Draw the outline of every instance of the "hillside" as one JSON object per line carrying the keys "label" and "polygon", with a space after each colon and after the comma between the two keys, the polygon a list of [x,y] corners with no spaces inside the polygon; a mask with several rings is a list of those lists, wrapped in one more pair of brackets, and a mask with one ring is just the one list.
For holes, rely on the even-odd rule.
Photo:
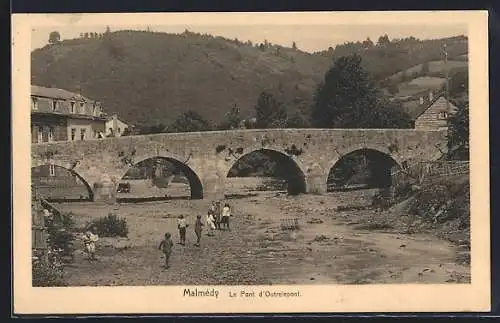
{"label": "hillside", "polygon": [[316,85],[322,78],[330,63],[328,59],[289,48],[280,48],[270,45],[260,48],[251,44],[188,32],[179,35],[136,31],[120,31],[106,34],[101,38],[65,40],[55,45],[48,45],[32,52],[32,84],[59,87],[74,91],[80,89],[83,95],[103,101],[107,112],[117,112],[126,119],[141,124],[167,124],[180,114],[189,109],[196,111],[205,118],[214,122],[220,122],[228,110],[236,104],[244,116],[254,116],[254,106],[261,91],[269,90],[292,111],[297,107],[309,105]]}
{"label": "hillside", "polygon": [[460,61],[459,65],[463,64],[462,62],[467,61],[468,45],[468,38],[464,36],[459,36],[440,39],[421,40],[413,37],[409,37],[402,39],[389,39],[387,35],[383,35],[375,42],[368,38],[362,42],[349,42],[335,47],[331,47],[327,50],[315,53],[315,55],[335,59],[347,55],[355,53],[359,54],[362,58],[364,67],[378,80],[382,82],[389,77],[393,78],[398,76],[398,74],[412,67],[419,72],[421,68],[421,64],[433,61],[437,70],[443,58],[443,44],[446,43],[449,63],[452,61]]}
{"label": "hillside", "polygon": [[[181,113],[192,110],[214,123],[222,121],[226,112],[235,105],[239,107],[243,117],[253,116],[256,102],[261,91],[267,90],[286,105],[290,116],[295,111],[311,105],[314,92],[333,60],[343,55],[357,53],[362,56],[364,67],[378,79],[383,87],[388,87],[389,77],[397,78],[397,73],[410,68],[419,69],[418,64],[439,60],[440,50],[443,40],[419,40],[411,37],[405,40],[393,40],[383,44],[347,43],[324,52],[312,54],[267,43],[255,44],[195,33],[171,34],[142,31],[118,31],[104,34],[100,37],[65,40],[54,45],[48,45],[32,52],[32,84],[62,88],[72,91],[80,91],[83,95],[103,102],[108,113],[117,112],[125,119],[140,125],[168,124]],[[446,40],[449,47],[449,57],[459,62],[467,52],[467,38],[455,37]]]}

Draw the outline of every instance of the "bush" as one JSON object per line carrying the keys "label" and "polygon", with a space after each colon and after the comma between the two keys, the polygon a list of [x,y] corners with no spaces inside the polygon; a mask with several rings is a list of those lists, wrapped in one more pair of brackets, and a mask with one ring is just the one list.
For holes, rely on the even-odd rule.
{"label": "bush", "polygon": [[47,251],[47,261],[46,263],[41,260],[39,255],[34,255],[32,259],[33,260],[32,271],[32,286],[37,287],[52,287],[67,286],[63,276],[63,261],[62,263],[60,252],[57,250],[49,247]]}
{"label": "bush", "polygon": [[117,237],[115,236],[123,237],[127,237],[128,233],[128,228],[127,224],[126,219],[117,217],[115,214],[110,213],[105,217],[100,218],[96,220],[92,221],[91,225],[96,228],[98,235],[104,237]]}
{"label": "bush", "polygon": [[47,230],[47,241],[48,247],[54,250],[58,251],[61,257],[69,257],[73,258],[74,246],[74,238],[75,224],[72,213],[57,213],[50,217],[46,218],[45,223]]}

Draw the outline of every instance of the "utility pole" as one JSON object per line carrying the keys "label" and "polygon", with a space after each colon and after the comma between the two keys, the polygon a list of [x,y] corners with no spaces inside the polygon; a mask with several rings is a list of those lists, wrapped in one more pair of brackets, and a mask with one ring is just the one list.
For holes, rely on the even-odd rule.
{"label": "utility pole", "polygon": [[446,41],[443,45],[444,66],[445,72],[445,90],[446,108],[446,112],[448,115],[449,111],[449,85],[448,59],[447,46]]}

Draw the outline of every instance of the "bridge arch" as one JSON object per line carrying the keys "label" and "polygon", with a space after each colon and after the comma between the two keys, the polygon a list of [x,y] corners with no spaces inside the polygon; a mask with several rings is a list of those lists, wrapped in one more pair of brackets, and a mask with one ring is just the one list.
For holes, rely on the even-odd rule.
{"label": "bridge arch", "polygon": [[56,160],[52,161],[39,161],[31,165],[31,178],[32,184],[35,177],[33,175],[33,170],[37,168],[54,166],[56,168],[63,169],[78,179],[81,184],[85,187],[88,193],[88,200],[94,201],[94,191],[91,185],[89,180],[83,175],[79,172],[75,170],[75,168],[70,165],[61,162]]}
{"label": "bridge arch", "polygon": [[203,199],[204,192],[202,183],[201,179],[198,174],[199,172],[194,166],[188,165],[188,161],[181,161],[184,159],[172,153],[154,153],[152,154],[147,154],[134,158],[133,164],[125,170],[120,174],[118,180],[121,180],[132,168],[140,163],[150,159],[162,159],[168,161],[176,167],[178,171],[182,172],[188,180],[190,188],[190,195],[191,199]]}
{"label": "bridge arch", "polygon": [[263,148],[258,148],[250,149],[249,151],[228,163],[224,170],[225,178],[230,177],[230,172],[243,160],[250,157],[252,154],[261,153],[269,157],[269,158],[277,163],[278,175],[287,182],[287,190],[290,195],[294,195],[308,192],[307,189],[306,173],[302,164],[297,158],[279,149],[265,147]]}
{"label": "bridge arch", "polygon": [[348,183],[348,179],[344,178],[338,178],[336,172],[344,170],[344,172],[349,168],[353,166],[348,164],[353,162],[353,160],[362,161],[367,164],[356,166],[363,168],[370,173],[369,176],[369,183],[363,183],[369,186],[385,187],[391,184],[391,172],[394,167],[400,167],[403,161],[397,154],[391,153],[388,149],[375,146],[370,146],[362,145],[347,149],[342,152],[337,152],[340,154],[326,167],[327,175],[326,173],[327,190],[330,191],[335,183],[342,186]]}

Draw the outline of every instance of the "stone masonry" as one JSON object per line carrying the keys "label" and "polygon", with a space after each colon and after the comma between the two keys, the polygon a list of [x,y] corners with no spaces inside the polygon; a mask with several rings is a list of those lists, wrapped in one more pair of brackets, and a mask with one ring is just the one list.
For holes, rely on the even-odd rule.
{"label": "stone masonry", "polygon": [[159,134],[100,139],[82,141],[33,144],[31,154],[32,167],[53,164],[74,171],[85,181],[92,193],[94,200],[113,200],[118,182],[135,163],[154,157],[164,157],[179,165],[190,181],[192,198],[223,198],[225,181],[228,172],[238,159],[247,154],[257,150],[264,149],[280,153],[296,166],[297,173],[295,177],[302,179],[305,193],[325,193],[327,188],[327,179],[329,171],[342,156],[360,149],[367,149],[379,151],[390,157],[398,164],[439,159],[446,150],[446,131],[435,131],[408,129],[266,129],[264,130],[245,130]]}

